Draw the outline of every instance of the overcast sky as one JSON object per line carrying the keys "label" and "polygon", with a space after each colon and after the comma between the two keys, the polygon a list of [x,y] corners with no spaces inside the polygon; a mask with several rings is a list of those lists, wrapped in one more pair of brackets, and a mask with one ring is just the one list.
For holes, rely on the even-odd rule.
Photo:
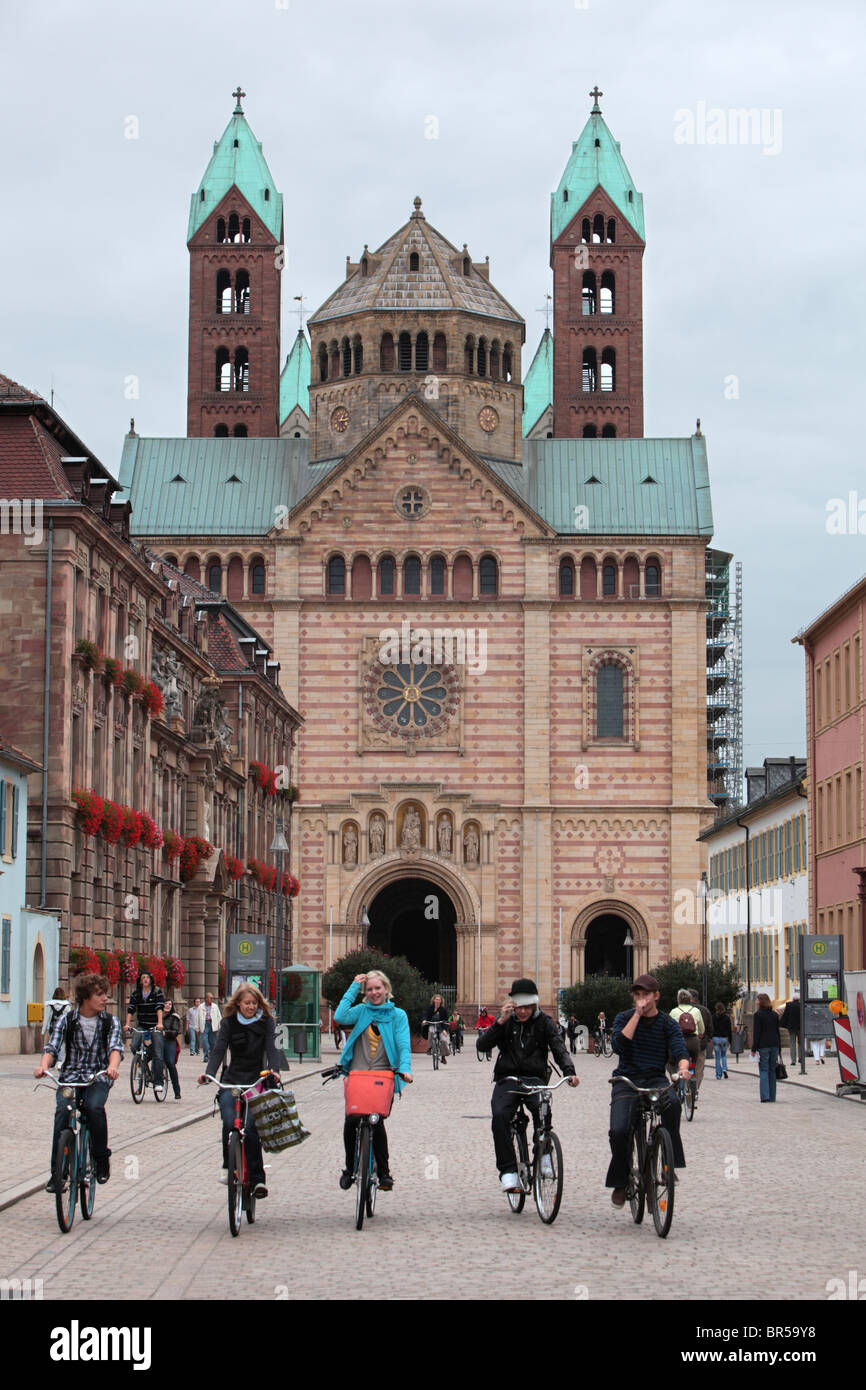
{"label": "overcast sky", "polygon": [[[236,84],[285,204],[284,354],[294,337],[293,296],[302,292],[311,313],[343,279],[346,255],[377,247],[408,218],[417,193],[432,225],[479,260],[490,254],[492,281],[526,319],[525,371],[545,323],[541,308],[549,288],[549,200],[591,107],[588,91],[598,82],[603,113],[645,201],[647,240],[644,273],[646,435],[686,436],[699,415],[708,440],[717,546],[735,553],[744,567],[746,763],[804,751],[803,655],[789,639],[866,570],[866,536],[827,533],[827,502],[857,493],[866,533],[866,468],[863,461],[863,83],[866,13],[862,0],[726,0],[438,0],[435,4],[345,0],[105,0],[59,0],[0,12],[5,143],[0,255],[6,281],[0,325],[0,371],[43,394],[115,474],[130,414],[145,435],[185,434],[189,199],[230,116]],[[719,143],[720,116],[741,107],[765,113],[753,140]],[[138,380],[139,399],[125,399],[129,376]]]}

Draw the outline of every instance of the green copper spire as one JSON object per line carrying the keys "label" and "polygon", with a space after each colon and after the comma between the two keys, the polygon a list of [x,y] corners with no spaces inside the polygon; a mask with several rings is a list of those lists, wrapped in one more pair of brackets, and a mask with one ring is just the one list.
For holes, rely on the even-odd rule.
{"label": "green copper spire", "polygon": [[236,103],[231,119],[220,140],[215,143],[213,154],[197,190],[192,196],[187,241],[191,239],[234,185],[279,243],[282,237],[282,195],[277,192],[274,181],[262,152],[262,147],[249,127],[241,106],[241,98],[246,95],[239,86],[233,95]]}
{"label": "green copper spire", "polygon": [[545,328],[540,344],[524,379],[524,403],[522,421],[522,433],[525,438],[537,423],[545,411],[553,402],[553,340],[549,328]]}
{"label": "green copper spire", "polygon": [[602,187],[644,241],[645,237],[642,194],[636,191],[632,178],[621,154],[619,142],[614,140],[603,118],[597,99],[604,94],[596,86],[590,94],[594,102],[589,119],[580,136],[573,144],[572,153],[556,192],[551,195],[551,239],[554,243],[598,185]]}
{"label": "green copper spire", "polygon": [[283,369],[280,380],[280,423],[283,423],[298,405],[309,418],[310,409],[309,400],[309,389],[311,374],[311,356],[309,344],[303,329],[300,329]]}

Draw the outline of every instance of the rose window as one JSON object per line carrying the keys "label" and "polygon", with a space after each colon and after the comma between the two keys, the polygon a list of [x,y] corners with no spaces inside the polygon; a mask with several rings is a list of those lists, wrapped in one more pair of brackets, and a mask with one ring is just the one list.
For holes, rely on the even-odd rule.
{"label": "rose window", "polygon": [[410,661],[386,666],[376,661],[366,674],[364,688],[364,703],[374,725],[381,730],[403,737],[427,737],[441,732],[458,708],[458,679],[453,667]]}

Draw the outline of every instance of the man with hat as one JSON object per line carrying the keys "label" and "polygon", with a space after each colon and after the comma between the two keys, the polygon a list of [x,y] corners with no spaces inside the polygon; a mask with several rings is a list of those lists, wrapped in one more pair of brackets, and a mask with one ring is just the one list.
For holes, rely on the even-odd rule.
{"label": "man with hat", "polygon": [[[665,1068],[668,1055],[677,1063],[679,1076],[689,1079],[689,1054],[679,1025],[667,1014],[658,1009],[660,990],[656,977],[646,974],[638,977],[631,988],[635,1007],[617,1013],[613,1026],[612,1047],[620,1061],[612,1077],[626,1077],[638,1087],[659,1087],[662,1122],[672,1138],[675,1168],[685,1167],[685,1159],[680,1134],[680,1104],[673,1091],[669,1089]],[[609,1137],[611,1156],[605,1186],[613,1189],[611,1199],[615,1207],[623,1207],[626,1201],[630,1159],[629,1142],[632,1115],[637,1099],[636,1093],[626,1083],[614,1081],[612,1088]]]}
{"label": "man with hat", "polygon": [[[574,1067],[553,1019],[540,1010],[537,985],[527,978],[515,981],[496,1021],[478,1038],[477,1048],[488,1052],[496,1045],[500,1050],[494,1067],[494,1089],[492,1099],[492,1127],[497,1165],[503,1192],[518,1190],[520,1186],[509,1127],[520,1101],[510,1077],[527,1078],[546,1084],[552,1074],[547,1055],[550,1051],[571,1086],[579,1085]],[[538,1099],[528,1098],[527,1103],[535,1118],[538,1110]]]}

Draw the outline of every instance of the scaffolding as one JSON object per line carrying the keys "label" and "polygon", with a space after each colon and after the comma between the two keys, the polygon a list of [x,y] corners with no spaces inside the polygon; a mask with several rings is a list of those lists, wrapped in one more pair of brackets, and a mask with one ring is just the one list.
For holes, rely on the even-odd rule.
{"label": "scaffolding", "polygon": [[743,724],[742,623],[742,565],[738,561],[732,569],[733,555],[709,548],[706,553],[706,594],[708,606],[706,620],[707,778],[709,799],[715,804],[719,817],[741,806],[743,793]]}

